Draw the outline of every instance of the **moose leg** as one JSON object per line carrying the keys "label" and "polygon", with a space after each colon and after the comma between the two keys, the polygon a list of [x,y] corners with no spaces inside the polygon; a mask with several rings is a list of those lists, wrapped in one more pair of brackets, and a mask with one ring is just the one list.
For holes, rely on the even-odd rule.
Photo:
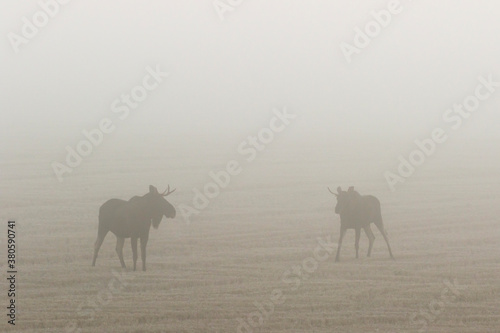
{"label": "moose leg", "polygon": [[131,240],[131,244],[133,256],[133,266],[134,272],[136,269],[136,264],[138,256],[137,250],[137,246],[138,238],[136,237],[132,237]]}
{"label": "moose leg", "polygon": [[364,227],[364,230],[369,240],[369,246],[368,250],[367,257],[370,257],[372,248],[374,241],[375,237],[371,229],[370,225],[368,225]]}
{"label": "moose leg", "polygon": [[146,271],[146,247],[148,239],[148,237],[146,236],[142,236],[140,239],[141,251],[142,267],[143,271]]}
{"label": "moose leg", "polygon": [[394,259],[389,242],[387,235],[387,234],[383,225],[381,222],[376,223],[376,225],[379,230],[384,238],[385,242],[386,242],[391,259]]}
{"label": "moose leg", "polygon": [[117,236],[116,252],[117,252],[121,265],[122,268],[126,268],[126,266],[123,257],[123,248],[125,239]]}
{"label": "moose leg", "polygon": [[338,243],[338,247],[336,256],[335,261],[338,262],[339,260],[340,251],[342,243],[342,241],[347,229],[346,229],[341,226],[339,239]]}
{"label": "moose leg", "polygon": [[107,231],[103,232],[98,232],[98,234],[97,239],[94,246],[94,254],[93,259],[92,266],[95,266],[96,261],[98,254],[100,248],[107,233]]}
{"label": "moose leg", "polygon": [[360,258],[359,257],[358,253],[359,251],[359,242],[360,238],[361,230],[360,228],[356,228],[355,231],[355,241],[356,259]]}

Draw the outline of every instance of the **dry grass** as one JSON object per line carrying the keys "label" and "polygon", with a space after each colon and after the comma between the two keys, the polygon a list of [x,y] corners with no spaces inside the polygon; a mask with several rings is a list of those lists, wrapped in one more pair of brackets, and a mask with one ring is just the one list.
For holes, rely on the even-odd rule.
{"label": "dry grass", "polygon": [[[61,332],[73,321],[85,332],[237,332],[238,318],[245,318],[256,309],[254,302],[267,302],[273,289],[281,289],[286,298],[254,332],[417,332],[421,326],[410,323],[410,316],[422,310],[429,312],[429,305],[440,299],[445,280],[457,281],[461,288],[457,298],[441,307],[437,316],[428,322],[429,332],[498,332],[500,325],[500,258],[499,165],[493,158],[479,162],[473,158],[481,152],[457,153],[449,152],[447,158],[436,157],[425,163],[395,194],[389,191],[382,176],[383,171],[397,162],[393,152],[382,152],[378,163],[369,165],[374,153],[338,157],[327,149],[322,159],[321,151],[265,151],[253,164],[243,164],[244,171],[190,224],[185,224],[180,215],[175,220],[163,220],[158,230],[152,230],[148,250],[148,272],[125,272],[129,284],[96,312],[94,321],[78,312],[79,305],[95,301],[119,269],[119,261],[114,251],[115,239],[110,233],[105,240],[95,268],[91,267],[92,248],[96,236],[98,207],[111,197],[127,198],[146,191],[149,182],[163,188],[169,182],[179,190],[170,198],[173,204],[190,203],[192,188],[208,182],[207,171],[220,169],[227,160],[239,157],[229,150],[227,154],[208,156],[200,163],[174,152],[168,159],[140,156],[132,163],[124,156],[106,159],[98,151],[60,185],[47,167],[53,155],[45,153],[3,163],[4,176],[2,194],[4,220],[13,217],[18,220],[18,332]],[[282,280],[283,273],[312,255],[319,237],[338,237],[339,222],[333,211],[333,200],[324,186],[355,184],[360,192],[375,194],[381,199],[384,219],[397,261],[390,261],[382,236],[374,230],[376,238],[372,258],[366,258],[367,238],[362,235],[360,260],[354,259],[354,236],[351,230],[345,238],[340,263],[333,263],[334,253],[306,278],[301,278],[298,290]],[[125,254],[126,265],[131,265],[131,249],[127,240]]]}

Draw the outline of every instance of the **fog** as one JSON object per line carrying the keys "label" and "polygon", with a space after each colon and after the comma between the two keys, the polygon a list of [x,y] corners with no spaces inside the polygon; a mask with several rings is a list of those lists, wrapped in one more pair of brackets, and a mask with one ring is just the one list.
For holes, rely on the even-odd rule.
{"label": "fog", "polygon": [[[0,3],[0,45],[1,183],[2,221],[15,218],[22,250],[18,255],[25,284],[18,286],[24,319],[18,318],[21,329],[35,329],[43,316],[44,332],[60,331],[75,322],[85,332],[135,330],[145,332],[227,332],[241,331],[283,332],[367,332],[403,332],[420,328],[411,317],[438,297],[444,279],[466,285],[435,317],[420,318],[433,332],[489,331],[498,327],[498,224],[500,116],[500,4],[493,1],[421,1],[256,0],[82,1],[44,0]],[[168,198],[178,212],[173,220],[164,218],[158,230],[151,229],[147,272],[122,271],[134,280],[110,300],[82,316],[81,303],[91,302],[119,267],[111,232],[104,241],[96,267],[89,266],[98,226],[98,209],[109,198],[127,199],[148,193],[150,183],[161,192],[169,185],[178,190]],[[361,236],[362,259],[354,259],[354,234],[347,232],[340,264],[334,263],[334,251],[292,292],[282,274],[312,254],[319,238],[338,240],[340,222],[334,211],[336,200],[325,187],[354,187],[363,194],[373,194],[379,199],[396,261],[390,261],[382,235],[376,230],[373,258],[366,258],[367,236]],[[275,313],[256,326],[246,319],[256,301],[266,301],[275,286],[288,297],[284,306],[276,303]],[[132,256],[127,238],[124,257],[129,269]]]}
{"label": "fog", "polygon": [[[423,136],[440,123],[443,112],[472,92],[480,75],[499,77],[500,44],[498,34],[500,24],[496,16],[499,4],[447,1],[401,1],[401,12],[392,16],[390,24],[348,63],[340,48],[342,42],[353,44],[355,26],[362,28],[372,19],[369,12],[388,8],[385,1],[354,3],[339,1],[247,1],[225,13],[223,22],[211,1],[173,1],[169,2],[137,1],[102,3],[96,1],[74,2],[62,6],[54,18],[15,53],[8,39],[4,37],[1,67],[2,117],[7,126],[1,133],[6,139],[37,138],[29,144],[38,145],[46,138],[56,139],[62,146],[74,143],[82,129],[91,127],[104,117],[113,117],[111,102],[141,82],[147,66],[158,67],[171,74],[119,127],[114,134],[124,140],[129,136],[139,134],[165,139],[175,137],[179,145],[184,137],[200,136],[204,138],[227,137],[237,139],[267,122],[272,108],[285,106],[300,116],[289,136],[325,140],[338,140],[340,136],[355,137],[385,137],[408,142]],[[497,135],[499,96],[495,95],[479,108],[458,136]],[[31,18],[38,8],[34,0],[21,3],[5,3],[0,14],[2,34],[21,33],[23,15]]]}

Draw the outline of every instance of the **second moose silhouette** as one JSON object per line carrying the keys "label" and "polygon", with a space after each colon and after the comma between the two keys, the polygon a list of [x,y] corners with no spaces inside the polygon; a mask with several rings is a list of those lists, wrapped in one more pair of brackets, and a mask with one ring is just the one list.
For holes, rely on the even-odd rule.
{"label": "second moose silhouette", "polygon": [[335,213],[339,214],[340,218],[340,233],[337,252],[335,261],[339,261],[340,251],[344,235],[348,229],[355,229],[355,240],[356,258],[358,258],[359,244],[361,229],[364,230],[369,240],[369,246],[367,256],[370,256],[375,237],[369,224],[374,223],[377,227],[386,241],[389,252],[391,258],[394,259],[386,232],[383,225],[380,203],[376,197],[371,195],[361,195],[351,186],[348,191],[344,191],[338,186],[336,194],[328,188],[329,192],[337,197],[337,203],[335,209]]}

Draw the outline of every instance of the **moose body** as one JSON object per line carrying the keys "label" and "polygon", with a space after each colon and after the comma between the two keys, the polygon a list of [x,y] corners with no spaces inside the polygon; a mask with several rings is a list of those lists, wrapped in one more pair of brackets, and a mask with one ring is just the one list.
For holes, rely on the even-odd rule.
{"label": "moose body", "polygon": [[106,235],[110,230],[117,238],[116,250],[122,267],[127,268],[123,259],[123,253],[124,239],[131,238],[133,256],[134,270],[136,270],[137,255],[137,247],[138,239],[140,239],[141,247],[142,268],[146,271],[146,246],[148,241],[151,224],[156,229],[164,215],[167,218],[174,218],[176,214],[175,209],[164,197],[174,192],[176,190],[170,191],[170,187],[164,192],[160,194],[154,186],[150,186],[150,191],[142,197],[136,196],[127,201],[118,199],[111,199],[107,201],[100,207],[99,214],[99,222],[97,239],[95,243],[93,260],[92,264],[94,267],[98,254],[99,250]]}
{"label": "moose body", "polygon": [[369,195],[361,195],[351,186],[348,191],[343,191],[339,186],[336,194],[329,189],[329,191],[337,197],[337,204],[335,208],[335,213],[339,214],[340,218],[340,233],[337,252],[335,261],[339,261],[340,251],[344,235],[348,229],[355,229],[355,240],[356,258],[359,258],[359,244],[361,229],[364,230],[369,240],[369,246],[367,256],[370,256],[375,237],[369,224],[374,223],[380,231],[386,242],[389,252],[391,258],[394,259],[386,232],[383,223],[380,202],[375,196]]}

